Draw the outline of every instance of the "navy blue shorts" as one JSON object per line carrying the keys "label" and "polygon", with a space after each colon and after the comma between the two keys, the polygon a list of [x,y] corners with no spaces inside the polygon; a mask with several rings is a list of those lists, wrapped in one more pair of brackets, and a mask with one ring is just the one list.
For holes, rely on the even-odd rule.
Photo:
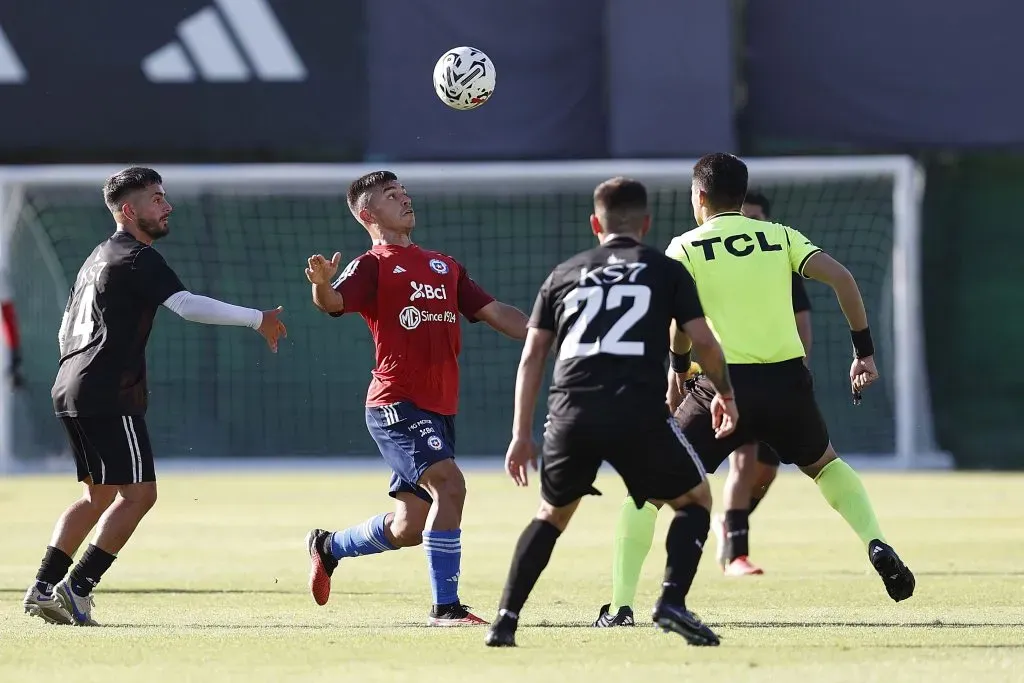
{"label": "navy blue shorts", "polygon": [[427,502],[432,502],[430,495],[417,483],[428,468],[438,462],[454,458],[455,432],[455,418],[420,409],[410,402],[401,402],[384,406],[365,408],[366,424],[384,459],[393,472],[390,484],[389,495],[396,497],[399,492],[410,492]]}

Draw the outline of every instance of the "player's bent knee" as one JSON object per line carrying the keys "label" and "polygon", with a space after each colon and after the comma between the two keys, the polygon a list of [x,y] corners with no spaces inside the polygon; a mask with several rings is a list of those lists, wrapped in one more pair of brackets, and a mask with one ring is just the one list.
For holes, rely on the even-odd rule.
{"label": "player's bent knee", "polygon": [[801,471],[813,479],[831,462],[838,458],[837,454],[830,442],[823,455],[817,461],[810,465],[806,466],[800,466]]}
{"label": "player's bent knee", "polygon": [[419,485],[426,489],[439,504],[454,504],[460,506],[464,503],[466,495],[466,482],[463,474],[452,458],[434,464],[429,467],[420,479]]}
{"label": "player's bent knee", "polygon": [[145,514],[156,504],[157,498],[157,487],[155,482],[144,482],[133,484],[125,485],[118,488],[118,492],[124,500],[130,502],[140,510],[141,514]]}
{"label": "player's bent knee", "polygon": [[581,501],[577,500],[563,507],[556,507],[547,502],[542,500],[540,507],[536,515],[536,519],[547,522],[556,527],[560,531],[564,531]]}
{"label": "player's bent knee", "polygon": [[672,500],[665,501],[674,511],[690,505],[697,505],[710,510],[712,505],[712,496],[710,486],[706,479],[681,496]]}
{"label": "player's bent knee", "polygon": [[100,513],[108,508],[114,501],[118,492],[118,488],[114,486],[92,485],[87,485],[83,494],[83,498],[92,508]]}

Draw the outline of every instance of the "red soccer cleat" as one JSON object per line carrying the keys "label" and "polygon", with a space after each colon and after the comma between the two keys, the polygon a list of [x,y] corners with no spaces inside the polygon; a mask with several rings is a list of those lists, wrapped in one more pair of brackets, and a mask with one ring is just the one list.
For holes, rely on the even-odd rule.
{"label": "red soccer cleat", "polygon": [[314,601],[321,606],[325,605],[329,599],[331,588],[331,577],[333,572],[338,565],[338,560],[324,551],[325,541],[332,533],[321,529],[313,529],[307,535],[306,540],[311,566],[309,580],[309,588]]}
{"label": "red soccer cleat", "polygon": [[744,555],[736,558],[727,564],[724,568],[724,575],[733,577],[744,576],[761,575],[764,573],[762,569],[753,564],[749,561],[748,557]]}
{"label": "red soccer cleat", "polygon": [[441,627],[450,627],[479,626],[486,625],[489,623],[474,614],[472,614],[466,606],[457,603],[452,605],[444,606],[438,611],[437,607],[432,608],[431,613],[428,619],[428,626]]}

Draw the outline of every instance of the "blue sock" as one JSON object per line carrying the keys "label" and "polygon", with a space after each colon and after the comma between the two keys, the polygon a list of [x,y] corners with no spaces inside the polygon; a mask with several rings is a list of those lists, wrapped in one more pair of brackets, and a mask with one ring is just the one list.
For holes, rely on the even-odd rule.
{"label": "blue sock", "polygon": [[461,529],[440,531],[424,531],[422,537],[432,584],[433,600],[435,605],[445,605],[459,602],[458,589],[461,561]]}
{"label": "blue sock", "polygon": [[338,559],[376,554],[397,549],[388,540],[385,533],[385,522],[389,513],[382,513],[360,524],[342,531],[334,532],[330,538],[330,551],[334,558]]}

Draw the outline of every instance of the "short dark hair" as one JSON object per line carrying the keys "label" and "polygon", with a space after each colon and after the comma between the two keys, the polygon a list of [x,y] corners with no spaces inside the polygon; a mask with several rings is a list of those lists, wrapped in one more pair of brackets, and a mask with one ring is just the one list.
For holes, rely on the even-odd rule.
{"label": "short dark hair", "polygon": [[765,218],[770,218],[770,213],[771,205],[769,199],[762,193],[758,191],[748,191],[743,203],[757,205],[761,208]]}
{"label": "short dark hair", "polygon": [[734,155],[723,153],[713,153],[700,157],[693,169],[693,181],[697,189],[705,193],[711,207],[718,209],[738,209],[742,204],[748,188],[748,170],[744,162]]}
{"label": "short dark hair", "polygon": [[641,226],[635,224],[636,219],[646,216],[648,209],[647,190],[641,182],[620,176],[604,181],[595,188],[593,200],[595,211],[605,214],[607,224],[602,226],[606,232],[616,232],[622,230],[635,230]]}
{"label": "short dark hair", "polygon": [[363,196],[370,192],[390,183],[398,180],[397,176],[394,172],[387,170],[381,170],[365,174],[352,182],[349,186],[347,193],[347,201],[349,209],[356,215],[358,212],[358,206]]}
{"label": "short dark hair", "polygon": [[103,187],[103,195],[106,206],[113,212],[119,212],[121,203],[127,195],[133,192],[145,189],[155,184],[162,184],[162,178],[158,172],[150,168],[132,166],[109,177]]}

